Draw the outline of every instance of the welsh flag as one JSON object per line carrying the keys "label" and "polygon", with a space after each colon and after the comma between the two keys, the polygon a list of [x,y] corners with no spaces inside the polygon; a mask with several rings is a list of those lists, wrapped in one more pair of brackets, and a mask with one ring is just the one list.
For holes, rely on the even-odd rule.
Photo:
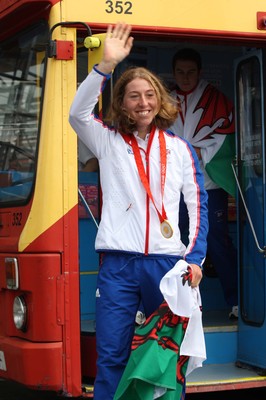
{"label": "welsh flag", "polygon": [[208,175],[218,186],[222,188],[235,198],[236,191],[236,184],[231,164],[235,156],[235,127],[233,103],[221,92],[216,88],[205,80],[201,80],[195,90],[190,93],[185,93],[177,90],[172,93],[177,99],[181,108],[180,115],[174,124],[171,129],[176,134],[184,138],[194,146],[201,149],[201,161]]}
{"label": "welsh flag", "polygon": [[132,351],[127,365],[114,397],[114,400],[152,400],[156,399],[165,400],[175,400],[184,398],[185,390],[185,378],[189,357],[180,355],[180,348],[188,323],[189,318],[174,315],[165,301],[136,331],[132,343]]}
{"label": "welsh flag", "polygon": [[236,190],[236,184],[231,164],[233,162],[235,154],[235,130],[234,111],[232,102],[226,96],[211,85],[207,85],[204,90],[196,109],[203,109],[203,113],[199,122],[194,137],[198,136],[201,131],[208,127],[212,130],[206,134],[201,138],[201,142],[207,146],[201,148],[202,159],[206,171],[212,180],[231,195],[235,198]]}
{"label": "welsh flag", "polygon": [[205,169],[208,174],[213,181],[222,188],[233,197],[237,196],[236,195],[236,184],[235,179],[232,168],[232,163],[234,159],[235,155],[235,135],[229,135],[224,138],[219,150],[213,156],[209,161],[207,157],[205,160]]}

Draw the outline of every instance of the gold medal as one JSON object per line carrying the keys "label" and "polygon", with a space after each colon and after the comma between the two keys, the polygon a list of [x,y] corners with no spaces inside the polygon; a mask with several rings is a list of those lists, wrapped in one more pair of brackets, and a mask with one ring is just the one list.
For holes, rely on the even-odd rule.
{"label": "gold medal", "polygon": [[171,238],[173,234],[173,230],[168,220],[164,220],[161,224],[161,231],[162,235],[166,238]]}

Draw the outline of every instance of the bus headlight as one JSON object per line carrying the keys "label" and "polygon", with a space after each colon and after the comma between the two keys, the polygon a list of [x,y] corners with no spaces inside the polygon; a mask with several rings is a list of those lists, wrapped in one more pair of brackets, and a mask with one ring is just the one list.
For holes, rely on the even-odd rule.
{"label": "bus headlight", "polygon": [[25,330],[26,324],[27,310],[25,301],[23,297],[21,296],[16,296],[13,303],[13,317],[14,323],[17,329],[22,330],[22,331]]}

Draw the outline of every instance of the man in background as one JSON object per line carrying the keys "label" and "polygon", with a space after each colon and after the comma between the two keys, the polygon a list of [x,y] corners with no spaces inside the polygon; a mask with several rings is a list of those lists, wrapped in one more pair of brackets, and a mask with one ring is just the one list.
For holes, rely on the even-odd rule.
{"label": "man in background", "polygon": [[[205,185],[208,195],[209,232],[208,237],[208,255],[216,271],[221,283],[225,299],[232,310],[229,315],[230,318],[238,318],[238,305],[237,257],[236,250],[228,233],[228,193],[235,197],[235,182],[231,165],[235,152],[235,129],[233,104],[227,97],[216,88],[200,77],[202,66],[200,53],[190,48],[185,48],[178,51],[174,56],[172,62],[173,73],[176,83],[176,87],[171,94],[177,101],[180,111],[177,119],[171,129],[175,134],[185,138],[192,144],[198,156],[204,176]],[[187,228],[188,218],[184,201],[180,209],[180,226],[181,232]]]}

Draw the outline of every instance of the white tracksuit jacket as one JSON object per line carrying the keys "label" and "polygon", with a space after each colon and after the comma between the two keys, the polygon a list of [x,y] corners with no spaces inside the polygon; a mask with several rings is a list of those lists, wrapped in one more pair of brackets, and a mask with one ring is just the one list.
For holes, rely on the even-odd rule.
{"label": "white tracksuit jacket", "polygon": [[[208,229],[207,206],[207,195],[204,189],[203,175],[200,170],[198,161],[192,148],[185,140],[167,131],[164,131],[167,156],[166,179],[163,200],[166,212],[174,232],[173,236],[168,239],[164,238],[160,230],[160,223],[158,215],[141,182],[131,145],[125,142],[122,134],[104,124],[93,114],[93,110],[103,89],[105,82],[111,76],[100,73],[96,66],[80,86],[71,107],[69,120],[71,125],[81,139],[95,155],[99,159],[100,171],[100,178],[103,200],[100,223],[96,239],[96,251],[119,251],[144,254],[160,254],[181,256],[189,263],[202,264],[206,250],[206,233]],[[162,205],[160,159],[160,152],[157,129],[154,136],[149,156],[146,152],[147,143],[136,135],[149,183],[157,208],[161,213]],[[187,247],[182,243],[178,226],[180,192],[183,192],[190,216],[190,226],[189,243]]]}

